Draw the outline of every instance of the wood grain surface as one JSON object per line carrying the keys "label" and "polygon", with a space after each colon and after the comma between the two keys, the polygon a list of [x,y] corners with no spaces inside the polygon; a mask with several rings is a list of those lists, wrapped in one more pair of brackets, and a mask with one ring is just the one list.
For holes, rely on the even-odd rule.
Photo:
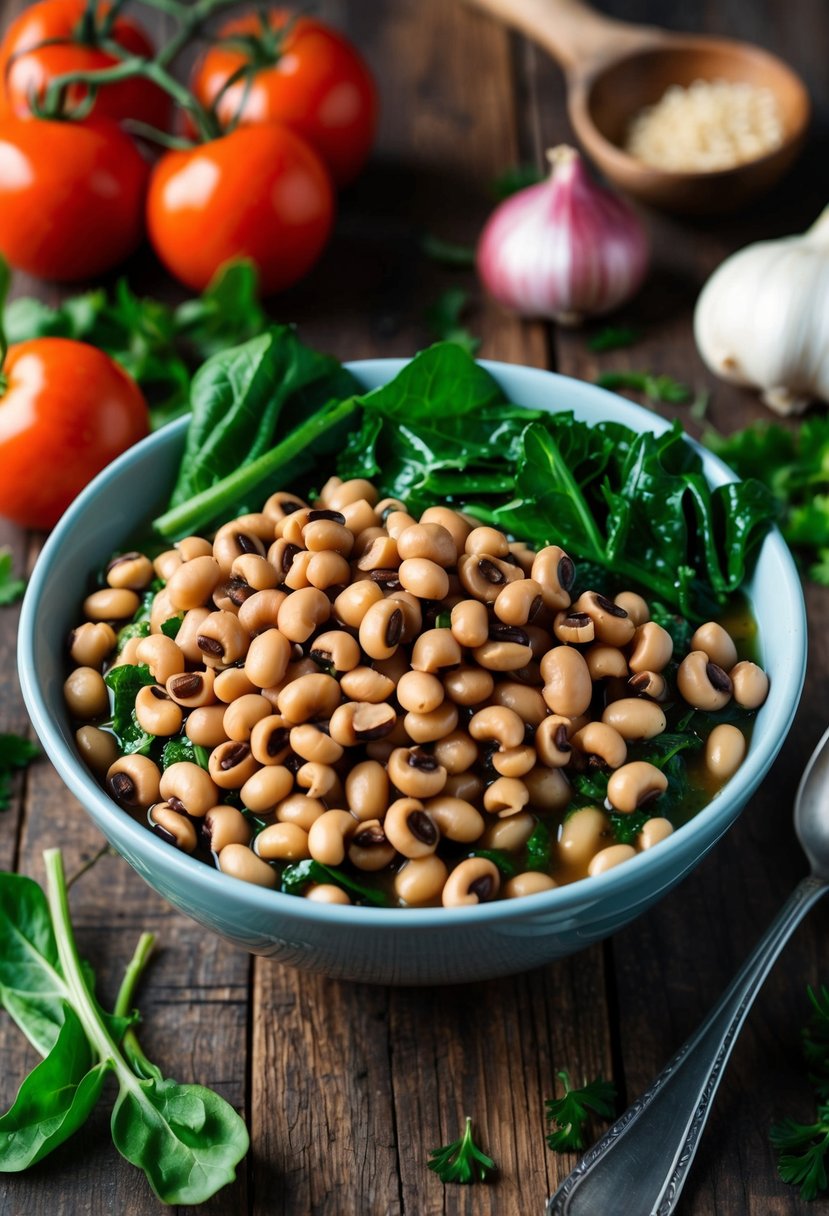
{"label": "wood grain surface", "polygon": [[[545,1198],[576,1161],[546,1149],[543,1100],[554,1095],[556,1069],[614,1077],[623,1105],[642,1089],[703,1016],[805,867],[791,831],[791,798],[801,768],[829,718],[829,590],[808,588],[811,658],[801,710],[777,764],[735,827],[673,894],[610,941],[528,975],[434,992],[339,984],[247,957],[170,909],[118,857],[106,856],[71,889],[80,946],[96,967],[108,999],[142,929],[156,930],[162,943],[139,992],[148,1054],[177,1079],[212,1085],[246,1115],[253,1147],[235,1182],[201,1210],[262,1216],[541,1216]],[[640,299],[619,317],[644,331],[636,347],[599,356],[590,352],[584,334],[519,323],[484,301],[472,274],[437,267],[420,252],[423,232],[471,244],[492,204],[491,182],[518,161],[541,163],[544,147],[570,139],[560,72],[542,53],[456,0],[325,0],[315,8],[358,41],[377,74],[384,108],[377,151],[366,173],[343,199],[336,237],[314,274],[271,304],[276,319],[298,322],[303,338],[344,358],[411,354],[431,340],[426,310],[450,286],[469,291],[468,325],[484,339],[480,354],[593,379],[601,369],[637,367],[670,374],[712,394],[708,420],[726,433],[762,413],[754,397],[711,381],[694,351],[690,323],[694,299],[707,274],[727,252],[754,237],[803,229],[829,198],[829,78],[825,64],[829,18],[825,0],[730,0],[681,8],[658,0],[603,0],[602,10],[627,19],[748,38],[775,50],[804,74],[816,105],[816,123],[808,152],[788,180],[747,215],[693,225],[647,213],[655,250],[654,272]],[[818,907],[787,949],[754,1008],[731,1062],[679,1210],[685,1216],[796,1216],[812,1210],[778,1179],[767,1133],[774,1116],[811,1113],[796,1037],[806,1012],[805,985],[829,981],[829,907]],[[164,1209],[111,1145],[104,1102],[84,1131],[29,1173],[0,1179],[0,1214],[150,1216]],[[47,762],[18,779],[13,807],[0,820],[0,867],[42,877],[41,850],[60,843],[70,875],[99,850],[102,840]],[[465,1114],[474,1116],[479,1141],[500,1166],[492,1185],[445,1188],[427,1168],[428,1150],[457,1137]],[[0,730],[29,731],[14,673],[16,608],[0,612]],[[8,1103],[34,1059],[4,1014],[0,1023],[0,1102]],[[168,296],[174,291],[144,248],[126,269],[138,288]],[[0,523],[0,545],[11,545],[20,568],[31,567],[39,541]],[[17,276],[15,292],[56,299],[57,289]],[[22,4],[14,0],[1,6],[4,27]],[[614,1216],[639,1216],[621,1200]]]}

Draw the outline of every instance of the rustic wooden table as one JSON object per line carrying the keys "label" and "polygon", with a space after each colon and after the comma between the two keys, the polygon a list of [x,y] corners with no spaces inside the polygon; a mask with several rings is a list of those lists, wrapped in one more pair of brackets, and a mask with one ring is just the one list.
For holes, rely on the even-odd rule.
{"label": "rustic wooden table", "polygon": [[[609,941],[531,974],[437,992],[361,987],[298,973],[238,952],[170,909],[119,858],[106,856],[71,891],[82,951],[100,968],[106,998],[141,929],[156,930],[162,945],[141,987],[148,1053],[177,1078],[211,1084],[246,1114],[253,1145],[236,1183],[206,1205],[205,1212],[341,1216],[542,1213],[545,1198],[576,1162],[545,1147],[544,1101],[554,1094],[556,1069],[614,1077],[621,1108],[642,1089],[702,1017],[805,867],[790,828],[790,802],[800,769],[829,718],[829,654],[825,631],[829,592],[809,586],[811,655],[804,698],[794,727],[765,785],[727,837],[661,905]],[[656,267],[640,299],[622,318],[645,332],[637,347],[598,357],[589,351],[584,334],[519,323],[482,301],[473,275],[434,267],[418,250],[422,232],[471,243],[491,203],[488,186],[507,166],[541,159],[544,147],[570,138],[560,72],[543,54],[455,0],[328,0],[315,6],[363,47],[378,77],[383,101],[382,129],[372,166],[344,200],[337,235],[321,265],[299,288],[272,303],[276,317],[298,322],[305,339],[344,358],[410,354],[431,340],[424,314],[444,289],[457,286],[470,291],[469,325],[483,337],[482,354],[593,379],[602,368],[649,368],[712,390],[709,420],[726,432],[763,413],[754,397],[710,382],[693,348],[690,323],[693,301],[706,275],[728,251],[752,238],[805,228],[829,198],[827,142],[829,13],[823,0],[723,0],[718,5],[670,6],[657,0],[605,0],[602,8],[629,19],[679,25],[754,40],[790,59],[808,81],[819,116],[810,149],[782,187],[750,213],[715,223],[687,223],[648,214],[656,252]],[[687,1216],[801,1213],[808,1209],[777,1177],[767,1129],[775,1115],[811,1113],[796,1036],[806,1011],[805,985],[829,980],[825,948],[829,907],[818,907],[788,948],[756,1004],[729,1067],[680,1208]],[[113,1150],[103,1104],[86,1128],[38,1168],[0,1182],[3,1214],[152,1213],[162,1210],[135,1171]],[[102,840],[46,762],[31,767],[0,827],[0,866],[42,877],[41,849],[60,843],[71,873],[100,848]],[[426,1167],[428,1150],[455,1137],[466,1113],[473,1115],[479,1140],[499,1164],[498,1180],[487,1186],[445,1188]],[[0,626],[0,730],[29,730],[15,678],[15,609],[3,609]],[[33,1054],[5,1017],[0,1024],[0,1098],[8,1104]],[[0,524],[0,544],[11,544],[20,568],[32,565],[40,540]],[[146,250],[127,269],[139,287],[162,291],[162,277]],[[56,297],[56,290],[18,276],[16,292]],[[6,22],[22,4],[4,0]],[[614,1216],[635,1216],[621,1198]]]}

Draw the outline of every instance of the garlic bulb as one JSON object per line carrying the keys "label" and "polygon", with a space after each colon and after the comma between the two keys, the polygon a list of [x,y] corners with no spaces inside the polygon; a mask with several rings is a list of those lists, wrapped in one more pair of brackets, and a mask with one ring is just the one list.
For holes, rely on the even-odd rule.
{"label": "garlic bulb", "polygon": [[649,247],[643,226],[627,203],[592,181],[577,150],[563,145],[547,153],[553,170],[546,181],[517,192],[498,206],[485,225],[477,250],[477,268],[484,286],[496,300],[523,316],[549,318],[565,325],[576,325],[586,317],[607,313],[631,297],[639,288],[648,269]]}
{"label": "garlic bulb", "polygon": [[708,280],[697,302],[694,321],[695,338],[700,355],[711,370],[728,381],[761,389],[763,402],[780,414],[800,413],[814,398],[829,401],[829,206],[805,234],[751,244],[725,260]]}

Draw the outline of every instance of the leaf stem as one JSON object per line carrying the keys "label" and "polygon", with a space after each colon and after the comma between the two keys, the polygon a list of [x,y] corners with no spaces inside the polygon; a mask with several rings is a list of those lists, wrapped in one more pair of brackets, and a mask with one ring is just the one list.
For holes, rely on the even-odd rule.
{"label": "leaf stem", "polygon": [[156,935],[149,932],[142,932],[132,957],[126,969],[116,1000],[113,1012],[116,1017],[124,1017],[128,1016],[132,1008],[135,989],[148,963],[154,948],[156,940]]}
{"label": "leaf stem", "polygon": [[253,461],[153,520],[153,530],[168,538],[177,538],[196,531],[216,517],[223,508],[231,505],[269,478],[273,477],[294,459],[315,443],[318,438],[358,409],[357,399],[352,397],[323,409],[310,417],[273,448]]}

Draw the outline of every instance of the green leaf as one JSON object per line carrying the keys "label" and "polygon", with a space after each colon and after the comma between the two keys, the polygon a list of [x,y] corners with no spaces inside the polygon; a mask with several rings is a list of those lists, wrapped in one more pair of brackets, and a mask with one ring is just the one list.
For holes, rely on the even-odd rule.
{"label": "green leaf", "polygon": [[7,548],[0,548],[0,606],[5,606],[13,604],[21,599],[25,591],[26,584],[24,579],[14,577],[12,572],[13,564],[13,557],[11,551]]}
{"label": "green leaf", "polygon": [[107,685],[114,694],[112,721],[112,730],[118,740],[121,751],[127,754],[138,753],[147,755],[154,738],[142,729],[135,714],[135,699],[141,687],[155,685],[155,680],[147,665],[119,664],[108,671],[104,678]]}
{"label": "green leaf", "polygon": [[183,735],[167,741],[163,746],[161,765],[163,770],[175,763],[183,762],[196,763],[207,771],[208,765],[208,752],[204,747],[194,744],[187,736]]}
{"label": "green leaf", "polygon": [[455,344],[473,357],[480,346],[480,339],[474,336],[462,323],[461,318],[469,303],[469,293],[458,288],[446,290],[427,311],[426,320],[435,337],[440,341]]}
{"label": "green leaf", "polygon": [[436,1173],[444,1184],[452,1182],[466,1185],[477,1182],[485,1182],[490,1174],[497,1168],[493,1160],[481,1151],[472,1139],[472,1119],[467,1116],[463,1135],[457,1140],[445,1146],[430,1151],[429,1169]]}
{"label": "green leaf", "polygon": [[547,1137],[548,1146],[556,1151],[582,1151],[586,1146],[586,1135],[587,1127],[593,1114],[606,1118],[613,1117],[616,1094],[615,1086],[599,1077],[579,1088],[572,1088],[568,1071],[561,1070],[557,1074],[564,1088],[564,1096],[545,1102],[547,1122],[553,1128]]}
{"label": "green leaf", "polygon": [[421,240],[421,249],[428,258],[442,265],[452,268],[469,268],[475,265],[475,251],[474,247],[449,242],[428,232]]}
{"label": "green leaf", "polygon": [[179,631],[184,616],[174,616],[165,621],[161,625],[161,632],[166,636],[174,640]]}
{"label": "green leaf", "polygon": [[641,331],[631,327],[621,326],[606,326],[587,341],[588,348],[595,352],[603,352],[628,347],[639,341],[642,336]]}
{"label": "green leaf", "polygon": [[129,640],[133,638],[141,638],[149,636],[151,627],[149,619],[145,620],[138,620],[130,622],[118,631],[116,645],[116,653],[120,654]]}
{"label": "green leaf", "polygon": [[243,259],[227,263],[219,269],[202,296],[184,302],[177,307],[174,314],[176,333],[194,348],[199,362],[218,352],[253,338],[268,328],[268,317],[258,301],[258,276],[254,263]]}
{"label": "green leaf", "polygon": [[57,948],[47,901],[39,885],[27,876],[0,872],[0,1001],[38,1052],[46,1056],[55,1043],[64,1020],[64,1002],[68,994],[59,970]]}
{"label": "green leaf", "polygon": [[612,390],[622,388],[642,392],[654,402],[683,404],[691,400],[693,394],[688,386],[667,375],[656,375],[647,372],[625,371],[607,371],[601,373],[596,381],[598,386]]}
{"label": "green leaf", "polygon": [[365,886],[354,879],[339,868],[332,868],[314,860],[308,859],[286,866],[282,872],[280,890],[289,894],[301,895],[310,883],[333,884],[340,887],[354,897],[354,903],[376,906],[388,906],[389,900],[382,890]]}
{"label": "green leaf", "polygon": [[545,179],[545,174],[535,165],[524,164],[511,167],[504,171],[492,184],[492,193],[496,199],[501,200],[511,196],[519,191],[538,184]]}
{"label": "green leaf", "polygon": [[510,855],[501,850],[495,849],[473,849],[469,855],[470,857],[483,858],[489,860],[496,866],[503,878],[509,879],[517,875],[520,871],[519,867]]}
{"label": "green leaf", "polygon": [[113,1140],[119,1152],[129,1161],[143,1170],[155,1194],[167,1204],[199,1204],[235,1179],[235,1167],[248,1151],[249,1139],[244,1122],[235,1110],[215,1092],[199,1085],[183,1084],[167,1079],[150,1078],[121,1089],[112,1114],[111,1127]]}
{"label": "green leaf", "polygon": [[530,870],[549,873],[551,860],[552,840],[550,830],[543,821],[538,820],[525,846],[526,854],[525,869]]}
{"label": "green leaf", "polygon": [[12,775],[14,770],[25,768],[41,755],[39,747],[26,738],[13,733],[0,733],[0,811],[7,810],[11,799]]}
{"label": "green leaf", "polygon": [[95,1062],[82,1026],[71,1005],[63,1001],[63,1020],[54,1043],[46,1056],[25,1079],[11,1108],[0,1119],[0,1171],[19,1172],[34,1164],[56,1148],[84,1124],[98,1101],[109,1066],[108,1062]]}

